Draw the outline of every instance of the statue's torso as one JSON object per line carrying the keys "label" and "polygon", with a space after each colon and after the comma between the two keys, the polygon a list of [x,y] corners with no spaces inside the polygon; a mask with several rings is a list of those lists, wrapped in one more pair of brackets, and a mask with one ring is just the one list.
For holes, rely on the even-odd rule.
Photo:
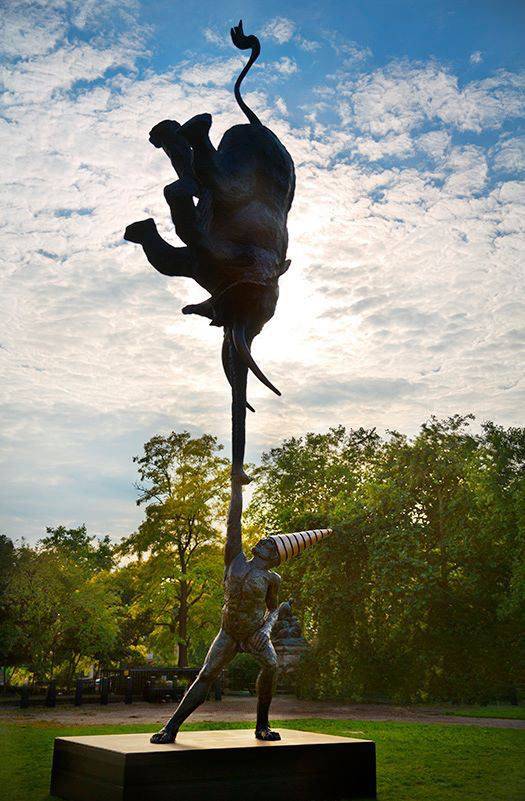
{"label": "statue's torso", "polygon": [[246,640],[262,626],[266,611],[266,599],[269,585],[272,580],[270,571],[252,566],[241,552],[233,561],[226,571],[224,582],[224,602],[222,616],[222,625],[226,632],[238,642]]}

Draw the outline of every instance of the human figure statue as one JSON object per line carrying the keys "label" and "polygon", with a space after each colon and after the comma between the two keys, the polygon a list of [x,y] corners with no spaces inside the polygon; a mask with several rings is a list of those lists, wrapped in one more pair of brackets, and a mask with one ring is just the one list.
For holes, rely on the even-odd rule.
{"label": "human figure statue", "polygon": [[209,137],[211,114],[198,114],[182,125],[173,120],[163,120],[150,131],[150,142],[168,155],[180,179],[164,188],[164,193],[178,237],[185,243],[185,247],[173,247],[161,237],[152,218],[133,223],[126,228],[124,239],[141,244],[152,266],[164,275],[192,278],[210,293],[205,301],[183,307],[183,314],[198,314],[211,320],[210,324],[224,329],[222,356],[223,367],[232,389],[232,473],[246,483],[251,479],[244,473],[245,428],[246,408],[253,410],[246,400],[247,373],[250,369],[264,384],[279,395],[279,391],[262,372],[251,355],[251,342],[274,313],[279,293],[278,278],[289,268],[286,252],[288,243],[287,218],[295,191],[295,176],[292,158],[275,134],[263,124],[243,100],[240,91],[241,83],[261,51],[258,37],[244,35],[242,21],[231,30],[232,42],[240,49],[252,51],[235,84],[235,97],[249,123],[234,126],[226,132],[216,151]]}
{"label": "human figure statue", "polygon": [[229,511],[225,552],[224,599],[221,627],[209,650],[199,674],[184,696],[172,717],[159,732],[152,735],[150,742],[164,744],[173,742],[182,723],[206,698],[213,683],[238,652],[251,653],[260,663],[261,669],[256,682],[257,710],[255,737],[260,740],[272,741],[281,739],[279,733],[269,729],[269,711],[277,676],[277,656],[271,640],[272,629],[278,618],[279,611],[278,596],[280,576],[271,569],[332,533],[330,529],[315,530],[286,534],[274,534],[260,540],[252,549],[252,558],[247,558],[242,549],[240,520],[242,509],[242,483],[237,479],[232,482],[232,496]]}

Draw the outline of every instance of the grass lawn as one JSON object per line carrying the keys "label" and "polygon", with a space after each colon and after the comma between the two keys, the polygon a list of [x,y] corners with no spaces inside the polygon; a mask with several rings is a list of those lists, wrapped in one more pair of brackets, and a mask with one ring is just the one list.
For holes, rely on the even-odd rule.
{"label": "grass lawn", "polygon": [[[525,797],[525,739],[522,731],[479,727],[367,722],[350,720],[303,720],[278,721],[277,729],[292,728],[373,739],[377,747],[378,775],[378,798],[382,801],[522,801]],[[51,801],[48,791],[53,741],[55,736],[144,732],[154,731],[154,726],[83,726],[67,727],[54,724],[34,723],[30,725],[0,723],[0,785],[2,797],[14,801]],[[229,723],[188,724],[187,729],[251,728],[250,724]]]}
{"label": "grass lawn", "polygon": [[502,705],[456,707],[450,709],[439,707],[439,711],[443,714],[455,716],[467,716],[479,718],[493,718],[508,719],[525,720],[525,706],[516,706]]}

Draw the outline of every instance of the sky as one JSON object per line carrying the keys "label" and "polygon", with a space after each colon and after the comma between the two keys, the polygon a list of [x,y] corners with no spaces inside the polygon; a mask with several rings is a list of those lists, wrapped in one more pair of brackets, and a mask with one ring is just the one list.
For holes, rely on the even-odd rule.
{"label": "sky", "polygon": [[168,159],[148,143],[149,128],[165,117],[184,121],[196,113],[211,112],[214,143],[231,126],[245,121],[231,92],[245,57],[230,44],[229,29],[242,16],[246,32],[260,36],[263,54],[243,85],[245,99],[282,140],[296,162],[297,192],[289,220],[291,270],[282,278],[277,314],[254,343],[255,359],[284,395],[279,399],[252,378],[248,394],[257,412],[248,419],[248,458],[252,461],[284,438],[340,424],[414,433],[428,417],[468,413],[508,426],[523,424],[525,136],[523,130],[525,5],[513,0],[364,0],[201,2],[169,0],[11,0],[0,4],[2,193],[0,306],[1,432],[0,533],[34,542],[51,526],[87,524],[89,532],[118,538],[134,531],[144,513],[135,506],[136,456],[149,437],[172,430],[216,434],[229,454],[229,391],[220,366],[221,332],[201,318],[181,316],[181,306],[204,299],[203,291],[187,279],[163,277],[150,267],[139,248],[121,239],[126,224],[153,215],[163,236],[177,244],[161,189],[175,179]]}

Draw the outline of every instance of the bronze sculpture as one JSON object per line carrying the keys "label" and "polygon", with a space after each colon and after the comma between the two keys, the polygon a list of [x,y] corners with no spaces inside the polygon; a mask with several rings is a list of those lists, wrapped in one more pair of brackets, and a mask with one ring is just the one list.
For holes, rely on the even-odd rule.
{"label": "bronze sculpture", "polygon": [[279,617],[278,593],[280,581],[279,575],[270,569],[329,535],[332,531],[328,529],[274,535],[261,539],[252,550],[253,557],[248,560],[242,550],[240,517],[242,508],[242,484],[236,476],[232,481],[232,497],[228,519],[227,539],[225,551],[224,600],[221,628],[211,646],[199,675],[184,696],[172,717],[161,730],[151,737],[151,742],[163,744],[173,742],[182,723],[206,698],[212,684],[237,653],[249,652],[262,664],[256,685],[258,699],[255,737],[261,740],[280,740],[280,735],[269,727],[269,710],[273,694],[277,671],[277,657],[271,639],[272,629]]}
{"label": "bronze sculpture", "polygon": [[216,151],[208,137],[212,119],[210,114],[197,115],[182,125],[173,120],[163,120],[150,131],[150,140],[155,147],[164,148],[180,179],[164,188],[164,192],[178,236],[187,245],[176,249],[160,237],[152,218],[127,226],[124,237],[129,241],[140,243],[150,263],[164,275],[191,277],[211,294],[204,302],[184,307],[183,314],[200,314],[210,319],[212,325],[224,328],[223,365],[233,394],[233,472],[246,484],[250,480],[243,471],[247,372],[249,368],[268,388],[280,394],[258,367],[250,352],[252,340],[274,314],[278,296],[278,278],[290,267],[285,258],[288,240],[286,223],[295,188],[294,166],[290,155],[274,133],[263,125],[251,109],[246,106],[240,94],[241,82],[261,51],[257,37],[244,35],[241,22],[231,32],[233,42],[239,49],[251,49],[251,56],[235,83],[235,97],[250,123],[232,127],[224,135]]}
{"label": "bronze sculpture", "polygon": [[328,529],[270,536],[259,540],[248,560],[241,547],[242,486],[250,481],[244,470],[246,407],[250,408],[246,396],[248,370],[252,371],[267,387],[280,394],[255,363],[250,351],[252,341],[275,312],[278,295],[278,278],[290,267],[286,255],[288,241],[287,220],[295,189],[294,161],[274,133],[264,125],[242,99],[239,86],[261,51],[258,38],[244,35],[242,21],[231,30],[232,41],[237,48],[252,51],[235,84],[235,98],[249,122],[227,130],[216,151],[209,138],[211,114],[199,114],[182,125],[169,119],[158,123],[150,133],[151,144],[165,151],[180,179],[163,190],[178,235],[186,247],[173,247],[160,237],[152,218],[131,224],[126,230],[125,239],[141,244],[150,263],[164,275],[194,278],[210,295],[201,303],[184,307],[183,314],[200,314],[225,331],[221,359],[232,390],[232,458],[231,497],[228,517],[224,580],[225,596],[221,626],[198,676],[163,729],[152,736],[152,743],[173,743],[182,722],[205,700],[212,682],[238,651],[250,651],[262,665],[257,682],[258,696],[256,738],[263,740],[277,740],[281,737],[270,729],[268,715],[278,662],[269,635],[278,616],[278,592],[280,577],[270,569],[331,533]]}

